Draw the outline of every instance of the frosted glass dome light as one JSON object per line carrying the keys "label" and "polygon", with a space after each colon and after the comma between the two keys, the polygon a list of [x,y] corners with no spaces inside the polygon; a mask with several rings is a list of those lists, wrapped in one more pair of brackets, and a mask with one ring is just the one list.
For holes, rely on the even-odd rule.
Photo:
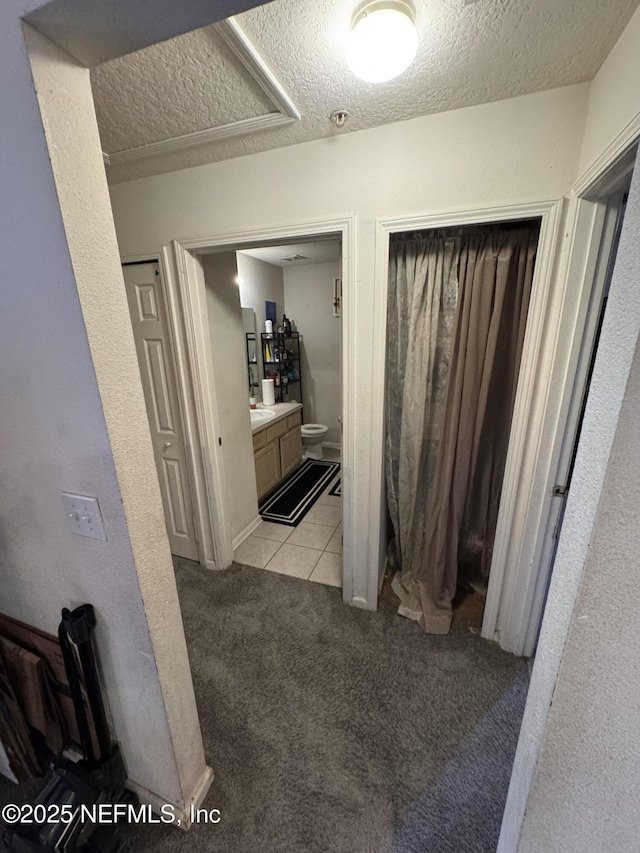
{"label": "frosted glass dome light", "polygon": [[347,47],[347,62],[352,72],[361,79],[373,83],[385,82],[398,76],[410,66],[416,55],[418,44],[418,35],[414,24],[415,14],[413,6],[406,0],[374,0],[360,8],[355,15]]}

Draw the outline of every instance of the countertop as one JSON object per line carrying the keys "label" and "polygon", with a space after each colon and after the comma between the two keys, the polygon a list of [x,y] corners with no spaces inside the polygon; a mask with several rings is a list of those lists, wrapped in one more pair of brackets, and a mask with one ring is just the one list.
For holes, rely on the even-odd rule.
{"label": "countertop", "polygon": [[294,401],[289,403],[277,403],[272,406],[266,406],[263,404],[257,404],[257,410],[264,410],[274,412],[274,417],[260,421],[254,425],[252,423],[252,435],[253,435],[273,425],[284,418],[302,409],[302,404]]}

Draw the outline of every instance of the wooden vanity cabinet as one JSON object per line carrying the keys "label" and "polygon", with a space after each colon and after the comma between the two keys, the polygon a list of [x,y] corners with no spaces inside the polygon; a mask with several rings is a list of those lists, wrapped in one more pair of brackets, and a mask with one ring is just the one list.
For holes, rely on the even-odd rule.
{"label": "wooden vanity cabinet", "polygon": [[254,455],[258,501],[274,490],[278,484],[298,467],[302,461],[301,420],[301,413],[298,411],[253,435]]}

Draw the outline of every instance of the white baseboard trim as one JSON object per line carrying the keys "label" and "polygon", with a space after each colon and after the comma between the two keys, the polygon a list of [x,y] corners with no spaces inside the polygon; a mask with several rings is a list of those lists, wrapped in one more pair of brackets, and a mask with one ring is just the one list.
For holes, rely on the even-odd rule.
{"label": "white baseboard trim", "polygon": [[232,547],[234,551],[241,543],[247,539],[250,534],[258,527],[262,520],[259,514],[250,524],[233,539],[232,543]]}
{"label": "white baseboard trim", "polygon": [[182,819],[181,826],[185,829],[189,829],[192,823],[191,816],[192,812],[199,808],[204,800],[211,786],[214,776],[212,768],[207,765],[190,799],[186,804]]}
{"label": "white baseboard trim", "polygon": [[136,794],[141,804],[150,805],[155,814],[162,814],[161,810],[163,806],[171,806],[175,814],[174,825],[185,831],[190,829],[192,822],[191,815],[202,803],[210,787],[214,777],[212,768],[207,765],[191,796],[185,803],[182,810],[174,804],[130,779],[126,783],[126,787]]}
{"label": "white baseboard trim", "polygon": [[330,442],[323,442],[321,443],[323,448],[341,450],[341,445],[340,443]]}

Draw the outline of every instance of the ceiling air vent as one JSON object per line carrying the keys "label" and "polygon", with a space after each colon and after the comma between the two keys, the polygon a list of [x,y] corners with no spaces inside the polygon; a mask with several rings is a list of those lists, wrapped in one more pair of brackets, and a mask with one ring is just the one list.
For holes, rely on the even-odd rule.
{"label": "ceiling air vent", "polygon": [[298,254],[294,254],[294,255],[287,257],[282,258],[283,261],[290,262],[298,261],[303,260],[307,260],[308,258],[309,257]]}

